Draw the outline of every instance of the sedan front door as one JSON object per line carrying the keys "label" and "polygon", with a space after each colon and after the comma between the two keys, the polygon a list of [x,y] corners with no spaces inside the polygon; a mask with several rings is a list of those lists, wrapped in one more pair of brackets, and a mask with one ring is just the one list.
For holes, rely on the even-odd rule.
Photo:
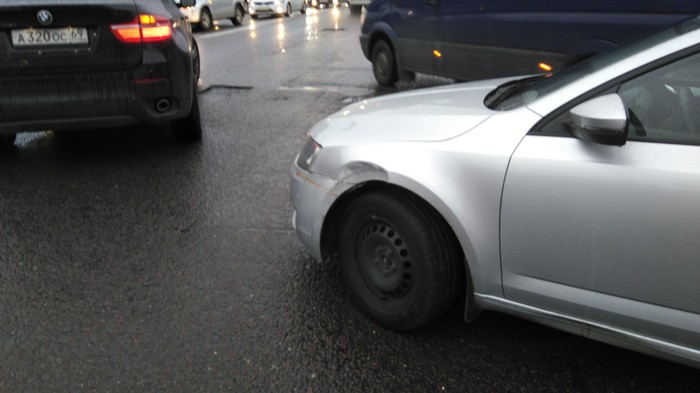
{"label": "sedan front door", "polygon": [[555,118],[544,128],[546,132],[532,132],[526,136],[512,157],[505,181],[502,203],[501,228],[502,270],[505,297],[510,300],[603,326],[610,326],[684,346],[700,348],[700,76],[700,54],[677,61],[621,84],[617,92],[623,99],[632,120],[628,142],[622,147],[597,144],[570,137],[565,129],[568,113]]}

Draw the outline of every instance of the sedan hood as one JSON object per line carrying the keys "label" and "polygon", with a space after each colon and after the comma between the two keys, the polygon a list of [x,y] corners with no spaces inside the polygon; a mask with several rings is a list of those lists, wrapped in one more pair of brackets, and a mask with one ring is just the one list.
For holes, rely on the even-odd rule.
{"label": "sedan hood", "polygon": [[511,78],[482,81],[406,92],[358,102],[347,107],[315,125],[311,131],[311,136],[322,145],[346,144],[350,141],[354,142],[383,141],[440,141],[453,138],[470,130],[496,112],[484,106],[483,102],[486,94]]}

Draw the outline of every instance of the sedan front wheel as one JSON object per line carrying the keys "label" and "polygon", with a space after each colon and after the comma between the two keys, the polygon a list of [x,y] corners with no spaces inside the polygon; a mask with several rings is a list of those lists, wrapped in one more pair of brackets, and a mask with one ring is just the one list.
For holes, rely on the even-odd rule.
{"label": "sedan front wheel", "polygon": [[460,281],[461,253],[453,236],[442,219],[421,201],[414,197],[393,193],[370,193],[361,196],[351,202],[341,217],[340,230],[339,256],[344,279],[351,295],[362,310],[383,325],[397,330],[408,330],[422,326],[444,314],[454,301]]}

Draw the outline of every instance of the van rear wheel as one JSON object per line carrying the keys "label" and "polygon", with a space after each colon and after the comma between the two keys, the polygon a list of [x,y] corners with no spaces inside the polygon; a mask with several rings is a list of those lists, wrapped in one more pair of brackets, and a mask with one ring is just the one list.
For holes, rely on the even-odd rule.
{"label": "van rear wheel", "polygon": [[398,80],[398,76],[394,52],[390,45],[385,40],[378,40],[375,44],[372,50],[371,57],[373,71],[375,78],[380,85],[389,87],[394,85]]}

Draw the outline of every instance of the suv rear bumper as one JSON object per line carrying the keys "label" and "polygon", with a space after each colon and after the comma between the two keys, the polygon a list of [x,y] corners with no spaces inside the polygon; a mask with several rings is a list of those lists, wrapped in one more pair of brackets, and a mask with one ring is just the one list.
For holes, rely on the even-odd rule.
{"label": "suv rear bumper", "polygon": [[[192,104],[193,82],[187,83],[191,76],[191,58],[189,54],[180,52],[174,46],[167,50],[144,50],[144,60],[153,59],[135,70],[122,72],[112,71],[86,73],[81,71],[35,74],[0,75],[0,133],[12,133],[30,131],[115,127],[139,123],[158,124],[186,116]],[[171,58],[166,62],[165,57]]]}

